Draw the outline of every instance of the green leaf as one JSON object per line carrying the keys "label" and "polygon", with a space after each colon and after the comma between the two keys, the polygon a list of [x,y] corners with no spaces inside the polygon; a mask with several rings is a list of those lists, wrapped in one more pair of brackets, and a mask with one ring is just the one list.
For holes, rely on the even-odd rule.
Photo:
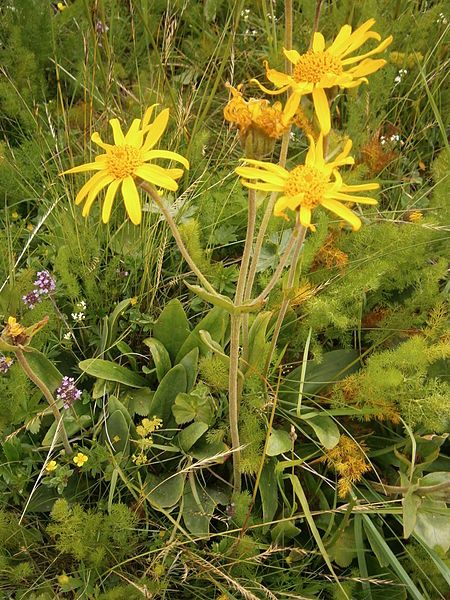
{"label": "green leaf", "polygon": [[190,333],[190,326],[181,302],[177,299],[172,299],[165,307],[153,327],[153,337],[159,340],[164,346],[168,352],[173,365],[177,362],[175,359],[180,350]]}
{"label": "green leaf", "polygon": [[160,383],[151,401],[149,412],[150,416],[157,416],[163,420],[163,426],[166,428],[170,426],[170,422],[173,420],[172,413],[172,408],[175,402],[177,395],[182,392],[186,392],[186,371],[182,364],[176,364],[165,376]]}
{"label": "green leaf", "polygon": [[417,516],[417,511],[421,504],[421,500],[419,496],[418,497],[411,488],[406,494],[402,500],[403,512],[403,524],[404,538],[407,539],[411,535],[414,530],[416,524]]}
{"label": "green leaf", "polygon": [[201,339],[199,333],[201,330],[205,330],[209,332],[213,340],[217,342],[221,341],[225,333],[229,319],[229,315],[221,308],[217,307],[213,307],[201,321],[197,325],[184,342],[176,357],[175,363],[179,363],[185,355],[197,346],[202,357],[210,351],[206,345]]}
{"label": "green leaf", "polygon": [[264,359],[267,342],[267,328],[273,312],[266,311],[258,314],[255,318],[249,330],[249,349],[248,366],[246,365],[242,367],[245,372],[248,368],[252,372],[258,369]]}
{"label": "green leaf", "polygon": [[206,423],[198,422],[194,422],[184,429],[178,434],[178,443],[180,447],[183,451],[187,453],[191,448],[201,437],[208,429],[208,425]]}
{"label": "green leaf", "polygon": [[118,320],[122,313],[127,309],[131,302],[131,298],[127,298],[117,304],[112,313],[108,318],[108,325],[107,329],[108,333],[106,345],[105,349],[111,348],[114,344],[117,331],[118,324]]}
{"label": "green leaf", "polygon": [[302,531],[297,527],[290,520],[277,523],[271,530],[271,537],[272,541],[278,545],[282,546],[288,541],[292,539],[298,535]]}
{"label": "green leaf", "polygon": [[319,414],[319,413],[311,415],[311,412],[302,414],[300,418],[303,422],[312,428],[317,436],[320,442],[325,448],[330,449],[334,448],[340,440],[340,432],[334,420],[329,416],[325,414]]}
{"label": "green leaf", "polygon": [[183,501],[183,517],[184,523],[189,532],[196,536],[207,536],[209,533],[209,525],[217,502],[213,495],[206,489],[199,490],[196,488],[193,493],[192,484],[185,489]]}
{"label": "green leaf", "polygon": [[179,393],[176,398],[174,406],[172,408],[172,412],[175,418],[177,424],[185,424],[192,420],[201,421],[210,425],[212,425],[214,405],[213,400],[209,396],[205,397],[192,393],[193,394]]}
{"label": "green leaf", "polygon": [[[75,418],[69,413],[65,413],[63,416],[63,421],[66,432],[69,438],[73,436],[83,429],[88,427],[92,423],[92,419],[90,415],[80,415]],[[56,431],[57,425],[56,421],[53,421],[42,441],[42,445],[46,447],[52,444]]]}
{"label": "green leaf", "polygon": [[213,306],[220,307],[232,315],[235,311],[235,307],[232,301],[226,296],[216,293],[209,292],[202,287],[198,285],[194,285],[184,282],[190,291],[208,303],[212,304]]}
{"label": "green leaf", "polygon": [[168,508],[174,506],[180,499],[183,493],[185,482],[185,473],[177,473],[165,478],[158,478],[154,476],[150,476],[148,477],[144,486],[146,498],[156,509],[161,508]]}
{"label": "green leaf", "polygon": [[344,569],[349,566],[357,555],[354,543],[354,529],[353,524],[351,522],[339,536],[336,541],[332,545],[328,547],[328,552],[331,560]]}
{"label": "green leaf", "polygon": [[26,352],[25,355],[26,360],[32,370],[45,384],[52,393],[60,386],[63,376],[59,370],[54,365],[43,353],[33,348],[31,352]]}
{"label": "green leaf", "polygon": [[169,354],[164,346],[160,341],[155,338],[147,338],[142,341],[149,349],[152,356],[153,361],[155,365],[157,376],[159,383],[171,368],[171,362]]}
{"label": "green leaf", "polygon": [[229,448],[224,442],[216,441],[209,442],[204,436],[190,449],[189,455],[199,461],[211,459],[215,456],[214,462],[218,464],[223,464],[229,456]]}
{"label": "green leaf", "polygon": [[186,388],[187,392],[191,391],[194,385],[197,378],[198,372],[198,364],[199,350],[196,346],[182,358],[180,362],[185,368],[187,381]]}
{"label": "green leaf", "polygon": [[126,368],[113,362],[97,358],[82,360],[79,364],[80,369],[90,375],[104,380],[117,382],[132,387],[138,388],[145,387],[147,384],[146,380],[142,377]]}
{"label": "green leaf", "polygon": [[272,429],[269,438],[267,446],[266,453],[269,456],[276,456],[283,453],[287,452],[291,450],[293,445],[292,439],[288,431],[282,430],[278,430]]}
{"label": "green leaf", "polygon": [[105,424],[105,438],[107,439],[109,444],[113,449],[115,453],[121,452],[125,455],[128,455],[129,451],[129,440],[130,426],[121,410],[115,410],[108,417]]}
{"label": "green leaf", "polygon": [[149,388],[140,388],[138,389],[133,389],[128,391],[125,397],[126,399],[128,408],[131,415],[136,414],[140,416],[154,416],[149,414],[149,411],[153,397],[155,392]]}
{"label": "green leaf", "polygon": [[421,505],[417,512],[417,517],[414,531],[415,535],[420,537],[429,547],[435,550],[441,550],[445,555],[450,547],[450,511],[447,507],[446,502],[431,499],[427,497],[422,500]]}
{"label": "green leaf", "polygon": [[[359,353],[353,350],[337,350],[325,353],[319,363],[315,361],[308,361],[305,376],[305,382],[302,391],[303,395],[314,395],[330,384],[340,380],[359,369]],[[302,366],[300,366],[290,372],[285,378],[280,386],[279,395],[280,399],[285,402],[291,403],[296,406],[301,376]]]}
{"label": "green leaf", "polygon": [[268,524],[263,527],[263,531],[266,532],[270,529],[269,523],[273,520],[278,508],[278,487],[275,469],[276,459],[266,461],[262,469],[258,491],[259,491],[261,498],[263,513],[263,521]]}
{"label": "green leaf", "polygon": [[410,597],[416,600],[423,600],[423,596],[407,573],[378,530],[372,521],[371,515],[362,514],[364,529],[370,544],[381,566],[385,566],[390,565],[393,570],[408,590]]}

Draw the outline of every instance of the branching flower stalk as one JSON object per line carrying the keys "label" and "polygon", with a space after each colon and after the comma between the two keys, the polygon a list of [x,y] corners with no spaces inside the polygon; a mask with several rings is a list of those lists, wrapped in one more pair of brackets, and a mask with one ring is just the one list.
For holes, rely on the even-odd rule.
{"label": "branching flower stalk", "polygon": [[53,413],[57,427],[56,434],[59,432],[66,454],[70,456],[73,452],[65,429],[62,415],[52,394],[45,384],[31,368],[22,350],[18,348],[15,352],[16,357],[23,370],[30,380],[40,389],[47,401]]}

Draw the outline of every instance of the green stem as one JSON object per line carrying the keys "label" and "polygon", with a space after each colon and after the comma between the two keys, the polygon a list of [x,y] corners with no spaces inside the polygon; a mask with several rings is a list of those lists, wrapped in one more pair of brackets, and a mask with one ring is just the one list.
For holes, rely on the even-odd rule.
{"label": "green stem", "polygon": [[54,415],[57,426],[57,434],[60,430],[62,440],[66,453],[70,456],[73,452],[68,439],[64,425],[62,416],[59,410],[55,400],[49,389],[45,384],[36,374],[31,368],[27,361],[23,352],[21,349],[16,349],[15,354],[19,363],[26,374],[33,383],[41,390],[49,405]]}
{"label": "green stem", "polygon": [[170,213],[164,204],[162,200],[153,186],[142,180],[139,185],[143,190],[149,194],[161,210],[170,229],[182,256],[186,261],[205,289],[211,293],[216,294],[216,291],[197,266],[188,251],[182,239],[176,224]]}
{"label": "green stem", "polygon": [[[282,302],[277,319],[269,350],[265,365],[264,374],[267,374],[275,349],[281,329],[281,328],[290,300],[287,296]],[[306,227],[300,226],[298,235],[294,249],[289,272],[287,284],[287,290],[291,289],[294,283],[298,260],[306,235]]]}
{"label": "green stem", "polygon": [[[239,345],[242,320],[242,314],[231,315],[230,363],[229,372],[229,409],[230,431],[233,450],[233,478],[234,492],[239,494],[241,487],[240,451],[239,430],[239,406],[242,389],[242,384],[238,378],[240,343]],[[248,208],[247,231],[240,271],[235,293],[234,304],[236,306],[242,304],[244,297],[251,252],[254,236],[256,217],[256,194],[255,190],[249,190],[248,197]],[[245,335],[245,343],[248,343],[248,330]],[[248,319],[246,322],[248,326]]]}

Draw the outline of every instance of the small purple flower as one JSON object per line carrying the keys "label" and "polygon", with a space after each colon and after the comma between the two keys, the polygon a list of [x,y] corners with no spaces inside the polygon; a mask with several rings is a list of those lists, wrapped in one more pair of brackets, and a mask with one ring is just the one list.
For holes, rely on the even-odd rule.
{"label": "small purple flower", "polygon": [[38,303],[42,300],[41,299],[39,291],[35,289],[22,297],[22,299],[25,304],[29,309],[33,309],[36,305]]}
{"label": "small purple flower", "polygon": [[64,376],[60,385],[56,391],[56,396],[57,400],[62,400],[64,408],[67,409],[71,407],[74,402],[80,398],[82,392],[75,387],[75,382],[74,378],[70,377]]}
{"label": "small purple flower", "polygon": [[0,355],[0,373],[5,374],[6,374],[12,365],[14,361],[11,357]]}
{"label": "small purple flower", "polygon": [[47,294],[55,290],[55,282],[48,271],[39,271],[37,274],[37,278],[34,284],[37,288],[38,294]]}

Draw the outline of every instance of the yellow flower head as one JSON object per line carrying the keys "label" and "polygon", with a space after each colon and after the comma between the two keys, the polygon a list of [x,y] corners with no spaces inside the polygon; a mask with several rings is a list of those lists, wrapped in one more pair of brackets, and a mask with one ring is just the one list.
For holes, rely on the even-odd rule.
{"label": "yellow flower head", "polygon": [[0,335],[0,350],[5,351],[14,351],[15,348],[20,347],[27,346],[30,342],[33,336],[41,330],[48,322],[48,316],[45,317],[40,321],[28,327],[25,327],[18,322],[15,317],[10,316],[3,330]]}
{"label": "yellow flower head", "polygon": [[288,128],[291,121],[287,119],[280,102],[275,102],[272,106],[268,100],[251,98],[247,102],[243,97],[240,84],[237,88],[228,85],[232,96],[224,109],[224,118],[237,126],[243,146],[246,151],[247,156],[253,157],[257,156],[261,157],[270,153],[273,149],[275,140],[281,137]]}
{"label": "yellow flower head", "polygon": [[417,223],[421,221],[423,217],[423,213],[420,211],[416,211],[418,210],[414,211],[413,211],[408,214],[408,219],[410,222]]}
{"label": "yellow flower head", "polygon": [[167,126],[170,110],[165,109],[150,123],[155,104],[147,109],[143,119],[135,119],[125,135],[117,118],[111,119],[110,124],[113,131],[114,145],[105,143],[96,131],[92,136],[92,141],[106,151],[97,156],[94,162],[84,164],[66,171],[62,174],[90,171],[97,171],[79,191],[74,202],[78,205],[85,200],[82,215],[87,216],[95,199],[102,189],[107,188],[102,210],[102,219],[104,223],[109,221],[114,199],[119,187],[121,187],[125,208],[130,219],[135,225],[140,224],[142,216],[140,199],[135,180],[143,179],[155,186],[173,191],[178,189],[177,180],[184,174],[181,168],[164,168],[151,162],[161,158],[178,161],[188,170],[190,164],[183,156],[171,151],[153,149],[161,137]]}
{"label": "yellow flower head", "polygon": [[345,435],[341,435],[339,442],[333,449],[327,451],[321,458],[322,461],[326,461],[329,466],[335,469],[339,477],[338,488],[339,497],[345,497],[350,491],[353,484],[361,480],[363,475],[372,469],[366,458],[367,448],[364,442],[357,443],[357,442]]}
{"label": "yellow flower head", "polygon": [[374,23],[375,19],[369,19],[353,32],[351,25],[344,25],[330,46],[326,49],[324,36],[316,31],[314,35],[312,49],[303,54],[293,50],[284,50],[285,57],[293,64],[293,74],[289,75],[270,68],[265,61],[267,78],[279,89],[270,91],[255,80],[262,90],[273,95],[280,94],[290,89],[291,93],[285,108],[286,118],[292,118],[297,110],[302,96],[311,92],[316,114],[322,130],[326,136],[329,132],[331,127],[330,112],[325,89],[337,86],[344,88],[356,87],[367,80],[366,76],[379,70],[387,62],[382,59],[373,59],[368,57],[381,52],[387,48],[392,41],[391,35],[373,49],[363,54],[350,57],[351,54],[371,38],[380,41],[382,37],[377,33],[370,30]]}
{"label": "yellow flower head", "polygon": [[312,137],[308,135],[310,144],[304,165],[300,165],[289,171],[278,165],[268,162],[244,159],[249,166],[238,167],[235,172],[242,177],[241,184],[253,189],[281,193],[274,207],[274,216],[282,216],[287,219],[285,212],[287,208],[293,211],[298,210],[300,223],[311,230],[315,229],[311,222],[312,211],[319,206],[326,208],[351,224],[355,231],[361,227],[361,220],[347,207],[340,202],[355,202],[374,205],[378,202],[373,198],[350,195],[355,192],[378,189],[379,185],[375,183],[369,183],[357,185],[346,185],[338,171],[340,166],[354,164],[354,159],[349,155],[352,145],[351,139],[347,141],[342,152],[335,157],[331,162],[326,162],[323,155],[323,134],[321,133],[316,143]]}
{"label": "yellow flower head", "polygon": [[78,452],[76,456],[73,459],[73,461],[76,466],[81,468],[88,460],[88,456],[81,452]]}
{"label": "yellow flower head", "polygon": [[136,426],[136,430],[139,436],[144,437],[149,435],[162,426],[162,420],[154,415],[153,419],[144,418],[141,423],[141,425]]}
{"label": "yellow flower head", "polygon": [[56,470],[57,466],[58,466],[56,461],[54,460],[52,460],[48,462],[45,468],[45,470],[49,473],[50,473]]}

